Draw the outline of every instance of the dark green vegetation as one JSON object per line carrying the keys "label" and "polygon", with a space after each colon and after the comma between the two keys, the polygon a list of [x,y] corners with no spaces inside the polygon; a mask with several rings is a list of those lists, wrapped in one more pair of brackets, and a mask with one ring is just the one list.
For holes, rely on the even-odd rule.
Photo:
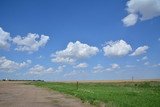
{"label": "dark green vegetation", "polygon": [[147,81],[145,82],[120,82],[114,83],[116,82],[110,83],[79,83],[79,87],[77,91],[76,83],[70,83],[50,82],[33,82],[34,85],[51,89],[67,94],[69,94],[75,96],[79,98],[84,102],[88,102],[97,106],[103,103],[108,107],[132,107],[160,107],[160,82],[156,81],[152,81],[148,82]]}

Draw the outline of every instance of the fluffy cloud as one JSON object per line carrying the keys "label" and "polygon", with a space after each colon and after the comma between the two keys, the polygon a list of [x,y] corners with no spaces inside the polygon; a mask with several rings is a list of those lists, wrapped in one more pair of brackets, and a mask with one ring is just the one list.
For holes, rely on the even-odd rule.
{"label": "fluffy cloud", "polygon": [[26,51],[30,53],[35,52],[33,51],[38,51],[40,47],[41,47],[45,46],[48,40],[49,40],[49,36],[41,35],[40,37],[38,34],[34,34],[30,33],[25,37],[17,36],[13,38],[10,37],[10,33],[6,32],[0,27],[0,49],[9,49],[10,45],[9,41],[10,42],[11,41],[17,45],[17,48],[16,46],[15,50],[20,51]]}
{"label": "fluffy cloud", "polygon": [[133,25],[137,22],[138,16],[135,14],[130,14],[123,19],[122,20],[125,25],[125,26],[129,26]]}
{"label": "fluffy cloud", "polygon": [[141,46],[137,48],[131,55],[132,56],[136,56],[146,53],[146,51],[147,51],[149,47],[147,46]]}
{"label": "fluffy cloud", "polygon": [[101,64],[97,64],[94,68],[93,66],[93,73],[95,73],[104,72],[104,68]]}
{"label": "fluffy cloud", "polygon": [[11,40],[10,33],[3,31],[3,30],[0,26],[0,49],[9,49],[10,46],[9,41]]}
{"label": "fluffy cloud", "polygon": [[63,72],[65,67],[67,66],[65,65],[61,65],[63,66],[60,66],[54,71],[58,73],[60,72]]}
{"label": "fluffy cloud", "polygon": [[54,71],[54,69],[50,67],[48,68],[46,68],[42,66],[37,64],[38,65],[36,65],[33,67],[29,69],[29,74],[40,74],[49,73],[53,73]]}
{"label": "fluffy cloud", "polygon": [[126,5],[127,7],[126,9],[129,15],[127,16],[123,19],[122,20],[125,26],[129,26],[134,25],[137,21],[139,18],[141,21],[151,19],[155,17],[160,16],[160,0],[129,0]]}
{"label": "fluffy cloud", "polygon": [[115,63],[110,65],[112,66],[106,69],[108,71],[112,71],[116,69],[119,69],[121,67],[117,64]]}
{"label": "fluffy cloud", "polygon": [[93,73],[105,72],[109,71],[113,71],[120,68],[120,66],[118,64],[114,63],[110,65],[111,66],[107,68],[103,67],[101,64],[97,64],[94,68],[93,66]]}
{"label": "fluffy cloud", "polygon": [[131,51],[132,51],[132,49],[130,45],[128,44],[123,40],[119,40],[114,42],[112,41],[111,41],[106,44],[107,45],[103,47],[104,55],[107,56],[123,56],[127,54]]}
{"label": "fluffy cloud", "polygon": [[30,33],[25,37],[18,36],[14,38],[13,38],[12,42],[13,40],[13,44],[14,42],[17,46],[17,48],[15,48],[15,50],[20,51],[26,51],[30,53],[35,52],[33,51],[38,51],[40,47],[41,47],[45,46],[48,40],[49,40],[49,36],[41,35],[40,37],[38,34],[34,34]]}
{"label": "fluffy cloud", "polygon": [[97,54],[98,51],[99,53],[99,49],[96,47],[90,46],[86,44],[84,44],[78,41],[74,42],[76,43],[70,42],[68,43],[70,44],[68,44],[66,49],[60,51],[56,51],[58,52],[52,54],[51,57],[52,55],[52,62],[64,63],[68,63],[72,64],[73,63],[77,60],[82,58],[86,58]]}
{"label": "fluffy cloud", "polygon": [[31,60],[27,60],[26,62],[18,63],[14,61],[7,59],[5,58],[7,57],[2,56],[4,57],[0,57],[0,71],[12,72],[24,67],[28,66],[31,62]]}
{"label": "fluffy cloud", "polygon": [[86,63],[81,63],[73,67],[76,68],[84,68],[88,67],[88,64]]}
{"label": "fluffy cloud", "polygon": [[41,74],[54,73],[58,73],[63,72],[65,67],[67,66],[65,65],[58,66],[56,69],[54,69],[51,67],[47,68],[41,65],[38,64],[29,69],[28,74],[41,75]]}
{"label": "fluffy cloud", "polygon": [[120,68],[118,64],[111,64],[111,68],[114,69]]}

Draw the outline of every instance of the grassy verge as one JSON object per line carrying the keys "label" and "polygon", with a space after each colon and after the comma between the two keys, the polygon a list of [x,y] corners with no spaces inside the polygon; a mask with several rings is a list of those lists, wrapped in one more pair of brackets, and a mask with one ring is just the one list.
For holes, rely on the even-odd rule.
{"label": "grassy verge", "polygon": [[63,93],[72,95],[77,97],[81,99],[82,101],[91,103],[98,106],[101,102],[106,103],[104,104],[108,107],[159,107],[160,105],[160,82],[153,81],[151,82],[137,82],[133,83],[129,82],[113,83],[79,83],[79,87],[77,91],[76,83],[70,83],[50,82],[34,82],[31,84],[37,85],[35,86],[43,87],[55,90]]}

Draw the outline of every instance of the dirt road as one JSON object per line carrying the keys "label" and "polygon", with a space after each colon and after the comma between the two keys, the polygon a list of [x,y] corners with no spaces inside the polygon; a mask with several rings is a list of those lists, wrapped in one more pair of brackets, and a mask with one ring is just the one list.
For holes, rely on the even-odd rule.
{"label": "dirt road", "polygon": [[86,104],[82,103],[79,99],[74,98],[70,96],[67,96],[57,92],[47,90],[47,89],[40,88],[30,85],[26,85],[22,83],[24,82],[18,82],[0,81],[0,107],[92,107],[88,104]]}

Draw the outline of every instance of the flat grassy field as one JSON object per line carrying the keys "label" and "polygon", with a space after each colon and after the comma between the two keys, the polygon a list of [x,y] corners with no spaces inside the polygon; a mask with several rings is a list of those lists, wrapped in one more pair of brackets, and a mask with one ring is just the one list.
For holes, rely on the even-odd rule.
{"label": "flat grassy field", "polygon": [[79,98],[84,102],[88,102],[96,106],[104,105],[108,107],[160,107],[160,81],[145,81],[141,82],[111,82],[107,83],[103,82],[98,82],[94,83],[90,82],[79,82],[79,86],[77,90],[77,84],[72,82],[72,83],[52,82],[34,82],[31,84],[37,85],[35,86],[43,87],[55,90],[63,93],[72,95]]}

